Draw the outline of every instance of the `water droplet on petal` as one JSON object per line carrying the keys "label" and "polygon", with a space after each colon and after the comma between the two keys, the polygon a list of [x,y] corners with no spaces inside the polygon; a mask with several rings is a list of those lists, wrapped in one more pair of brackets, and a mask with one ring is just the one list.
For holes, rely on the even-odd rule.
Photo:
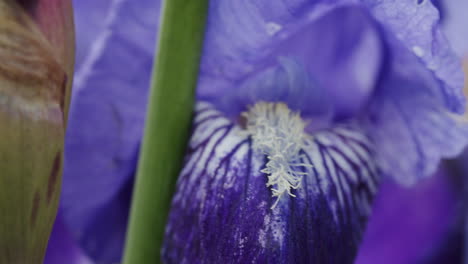
{"label": "water droplet on petal", "polygon": [[282,26],[278,24],[273,22],[270,22],[266,24],[266,30],[268,34],[268,35],[272,36],[276,34],[276,33],[282,29]]}
{"label": "water droplet on petal", "polygon": [[424,55],[424,50],[419,46],[413,46],[412,49],[416,56],[421,57],[425,56]]}

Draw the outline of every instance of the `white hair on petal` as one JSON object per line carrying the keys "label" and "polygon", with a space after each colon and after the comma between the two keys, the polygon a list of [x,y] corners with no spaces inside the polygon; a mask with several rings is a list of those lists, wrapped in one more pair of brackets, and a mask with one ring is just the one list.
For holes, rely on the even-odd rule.
{"label": "white hair on petal", "polygon": [[300,187],[303,175],[308,174],[300,168],[308,168],[313,165],[301,162],[301,157],[300,152],[306,143],[307,135],[304,131],[306,124],[301,118],[299,114],[291,111],[284,103],[278,103],[258,102],[247,111],[241,115],[247,119],[246,128],[247,133],[252,137],[254,150],[259,151],[267,157],[268,161],[265,168],[260,171],[268,175],[267,187],[271,186],[272,196],[278,198],[271,208],[274,209],[285,192],[294,197],[296,196],[291,193],[292,189],[296,189]]}

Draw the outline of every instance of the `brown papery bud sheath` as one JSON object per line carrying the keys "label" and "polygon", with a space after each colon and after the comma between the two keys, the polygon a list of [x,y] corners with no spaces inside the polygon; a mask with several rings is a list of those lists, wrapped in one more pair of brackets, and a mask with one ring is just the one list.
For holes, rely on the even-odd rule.
{"label": "brown papery bud sheath", "polygon": [[63,156],[64,138],[74,63],[74,33],[71,0],[40,0],[34,1],[0,0],[0,264],[33,264],[42,262],[57,209],[60,187]]}

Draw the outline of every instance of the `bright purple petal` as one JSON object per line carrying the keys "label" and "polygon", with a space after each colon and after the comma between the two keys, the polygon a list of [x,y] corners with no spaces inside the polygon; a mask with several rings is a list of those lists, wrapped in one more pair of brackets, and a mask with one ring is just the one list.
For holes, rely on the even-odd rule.
{"label": "bright purple petal", "polygon": [[372,160],[373,147],[364,134],[350,124],[311,134],[312,138],[304,148],[301,162],[313,165],[304,171],[301,187],[293,191],[296,197],[282,196],[277,207],[271,208],[276,201],[267,185],[267,175],[259,171],[265,166],[265,156],[253,150],[251,138],[242,133],[242,129],[231,122],[208,104],[199,104],[185,166],[179,178],[166,231],[166,236],[163,252],[165,263],[352,263],[371,207],[370,203],[378,185],[378,170]]}

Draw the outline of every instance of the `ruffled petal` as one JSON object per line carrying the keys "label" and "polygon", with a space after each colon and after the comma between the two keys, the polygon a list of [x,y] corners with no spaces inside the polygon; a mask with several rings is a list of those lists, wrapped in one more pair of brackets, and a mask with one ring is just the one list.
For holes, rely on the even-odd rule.
{"label": "ruffled petal", "polygon": [[465,109],[465,98],[463,94],[463,73],[460,60],[453,51],[441,31],[439,20],[439,13],[430,0],[362,0],[370,7],[374,15],[392,35],[396,37],[408,50],[410,50],[422,60],[427,68],[431,70],[440,82],[440,87],[446,107],[451,111],[459,113],[463,113]]}
{"label": "ruffled petal", "polygon": [[[388,64],[366,114],[368,118],[366,126],[369,134],[374,141],[378,150],[378,157],[380,166],[385,174],[394,177],[398,182],[408,185],[415,183],[418,179],[431,175],[437,167],[441,158],[453,157],[459,154],[468,142],[468,123],[459,116],[452,113],[445,107],[439,88],[439,83],[434,77],[432,73],[423,66],[420,60],[396,41],[388,40],[393,49],[389,55]],[[398,153],[404,153],[403,159]]]}
{"label": "ruffled petal", "polygon": [[374,148],[366,136],[357,128],[351,124],[315,133],[302,151],[301,162],[314,166],[308,169],[303,168],[304,175],[299,188],[292,193],[297,197],[283,196],[276,207],[272,207],[276,200],[267,186],[267,175],[261,172],[266,163],[266,156],[252,149],[252,141],[239,126],[235,125],[208,104],[200,103],[197,108],[189,148],[184,167],[179,178],[167,226],[163,254],[165,263],[352,263],[370,210],[370,204],[378,184],[378,169],[372,159]]}
{"label": "ruffled petal", "polygon": [[[250,79],[255,78],[266,69],[277,67],[282,57],[293,58],[304,67],[309,79],[314,83],[301,90],[292,101],[308,100],[316,102],[316,98],[308,98],[304,96],[308,89],[318,90],[322,101],[321,106],[328,100],[335,117],[350,117],[360,110],[373,90],[381,69],[383,51],[383,47],[375,21],[362,6],[347,4],[343,1],[337,3],[320,5],[307,2],[255,1],[239,1],[213,1],[210,11],[209,21],[217,21],[208,24],[207,32],[201,66],[200,80],[197,92],[200,99],[212,101],[220,109],[229,115],[236,112],[239,102],[229,103],[230,98],[247,97],[251,100],[267,97],[281,96],[286,90],[301,89],[297,87],[287,88],[272,84],[270,89],[249,87],[246,91],[241,84]],[[304,107],[303,112],[310,110]]]}
{"label": "ruffled petal", "polygon": [[[463,76],[460,63],[440,31],[438,12],[430,1],[391,1],[363,0],[361,6],[344,1],[317,4],[298,2],[292,2],[285,13],[271,11],[283,2],[256,3],[239,1],[235,3],[225,2],[213,4],[211,11],[217,24],[209,24],[202,65],[199,88],[199,97],[213,102],[220,109],[229,114],[237,114],[250,103],[264,99],[285,101],[293,107],[305,100],[311,102],[299,109],[305,113],[309,112],[322,114],[326,118],[335,117],[333,111],[359,119],[362,115],[369,117],[367,131],[376,142],[379,161],[386,175],[391,175],[406,184],[410,184],[434,171],[440,159],[457,155],[466,143],[466,125],[449,112],[463,113],[465,99],[462,92]],[[290,71],[278,57],[287,57],[303,67],[303,76],[297,76],[298,71]],[[354,85],[356,79],[349,76],[366,76],[368,85]],[[362,69],[366,74],[353,74],[352,69]],[[378,34],[374,28],[374,17],[380,25]],[[347,35],[366,36],[353,41]],[[403,159],[396,153],[408,153],[408,158]],[[300,96],[291,100],[295,88]],[[385,66],[381,66],[379,56],[383,56]],[[362,7],[368,7],[372,12],[362,11]],[[385,51],[380,46],[381,42],[385,43]],[[343,83],[351,84],[345,90]],[[347,56],[347,52],[355,57]]]}
{"label": "ruffled petal", "polygon": [[[126,226],[130,194],[144,120],[146,103],[156,35],[156,24],[159,7],[158,1],[115,1],[111,9],[114,17],[103,34],[96,40],[97,46],[89,56],[78,74],[70,114],[70,120],[67,132],[62,199],[62,207],[65,220],[87,253],[97,261],[118,262],[122,253],[123,242]],[[156,21],[150,24],[147,20]]]}

